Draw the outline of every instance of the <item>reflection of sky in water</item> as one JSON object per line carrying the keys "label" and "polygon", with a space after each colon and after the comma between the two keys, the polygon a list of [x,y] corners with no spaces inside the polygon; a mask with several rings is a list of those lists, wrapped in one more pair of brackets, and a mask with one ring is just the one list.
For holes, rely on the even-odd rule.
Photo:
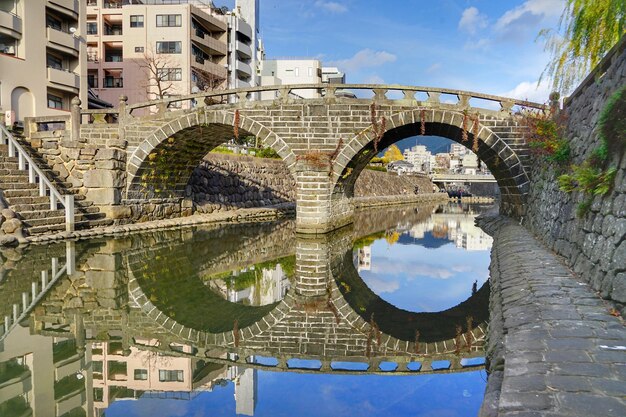
{"label": "reflection of sky in water", "polygon": [[416,312],[434,312],[448,309],[467,299],[471,294],[473,284],[475,280],[479,289],[487,279],[490,255],[491,238],[473,224],[473,216],[436,215],[428,221],[403,230],[395,243],[391,243],[395,239],[378,239],[369,247],[363,248],[357,256],[363,258],[363,251],[371,253],[371,264],[364,266],[362,261],[358,273],[371,290],[388,302],[399,308]]}
{"label": "reflection of sky in water", "polygon": [[[383,416],[464,417],[477,415],[482,401],[486,375],[483,371],[454,374],[408,376],[316,375],[259,371],[257,401],[254,413],[255,417],[298,416],[302,417],[335,416]],[[106,411],[107,417],[168,417],[235,416],[235,385],[231,382],[225,387],[201,394],[189,401],[153,399],[140,399],[136,401],[116,401]]]}

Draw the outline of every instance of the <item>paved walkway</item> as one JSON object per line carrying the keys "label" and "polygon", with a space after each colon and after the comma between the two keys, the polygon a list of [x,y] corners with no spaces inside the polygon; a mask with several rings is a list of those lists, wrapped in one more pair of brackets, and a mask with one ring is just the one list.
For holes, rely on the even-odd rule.
{"label": "paved walkway", "polygon": [[492,287],[492,323],[490,329],[491,374],[481,416],[553,417],[560,416],[602,417],[607,416],[626,417],[626,328],[619,319],[609,314],[610,306],[599,298],[588,285],[578,280],[568,268],[525,229],[509,220],[499,217],[481,221],[481,226],[492,233],[495,239],[491,265]]}

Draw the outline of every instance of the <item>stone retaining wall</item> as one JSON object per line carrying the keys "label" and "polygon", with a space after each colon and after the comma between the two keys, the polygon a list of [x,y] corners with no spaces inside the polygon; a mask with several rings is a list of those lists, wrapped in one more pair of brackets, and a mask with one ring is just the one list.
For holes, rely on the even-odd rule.
{"label": "stone retaining wall", "polygon": [[[626,155],[610,155],[610,165],[619,167],[612,191],[603,196],[595,196],[589,212],[582,219],[576,216],[576,206],[587,198],[579,192],[568,194],[560,191],[557,181],[558,174],[554,168],[545,163],[533,164],[527,214],[524,224],[550,248],[567,259],[570,267],[605,298],[626,304]],[[566,136],[570,143],[574,164],[582,164],[600,144],[598,129],[598,119],[609,98],[613,93],[626,84],[626,37],[615,49],[566,103],[564,110],[568,118]]]}
{"label": "stone retaining wall", "polygon": [[[233,209],[265,206],[295,201],[295,180],[282,160],[257,158],[243,155],[209,154],[194,171],[186,190],[186,196],[194,201],[196,211],[203,213]],[[369,170],[363,170],[355,185],[355,197],[368,199],[381,200],[385,205],[390,201],[401,202],[424,201],[415,197],[416,186],[421,194],[430,194],[433,189],[433,184],[426,176],[398,176],[393,174]]]}

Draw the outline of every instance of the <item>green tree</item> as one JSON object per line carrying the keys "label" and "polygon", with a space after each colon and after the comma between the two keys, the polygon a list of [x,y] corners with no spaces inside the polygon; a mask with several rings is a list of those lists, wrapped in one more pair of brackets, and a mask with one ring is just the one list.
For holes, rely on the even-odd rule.
{"label": "green tree", "polygon": [[402,153],[398,147],[394,144],[390,145],[384,153],[383,160],[387,163],[404,159],[404,157]]}
{"label": "green tree", "polygon": [[624,35],[626,28],[626,0],[566,0],[565,7],[557,30],[543,29],[538,36],[546,40],[545,49],[551,53],[551,59],[542,74],[542,78],[547,75],[552,81],[552,86],[555,91],[565,94],[571,91],[600,61],[611,48]]}

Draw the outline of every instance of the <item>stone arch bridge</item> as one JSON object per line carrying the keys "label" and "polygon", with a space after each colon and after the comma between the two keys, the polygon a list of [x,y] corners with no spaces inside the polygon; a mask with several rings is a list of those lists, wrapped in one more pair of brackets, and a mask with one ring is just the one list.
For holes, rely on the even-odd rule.
{"label": "stone arch bridge", "polygon": [[[129,105],[123,96],[117,109],[99,110],[81,110],[75,101],[66,136],[70,136],[72,147],[96,147],[103,159],[115,159],[113,164],[99,163],[83,182],[86,188],[105,188],[107,198],[97,204],[122,205],[131,206],[138,219],[144,207],[156,204],[170,207],[163,216],[173,213],[188,214],[191,202],[186,200],[185,190],[192,171],[207,153],[236,136],[256,136],[263,146],[273,148],[287,165],[297,183],[297,228],[299,232],[322,233],[352,222],[353,207],[351,203],[356,178],[378,151],[401,139],[422,134],[446,137],[475,150],[481,160],[492,171],[501,189],[501,211],[514,216],[523,216],[528,188],[528,146],[523,137],[523,120],[516,112],[522,107],[541,111],[546,106],[525,101],[457,90],[389,85],[288,85],[208,92]],[[303,90],[317,90],[322,98],[304,99],[296,95]],[[346,89],[368,98],[344,98]],[[251,95],[260,95],[265,100],[249,100]],[[91,192],[102,200],[102,189]]]}

